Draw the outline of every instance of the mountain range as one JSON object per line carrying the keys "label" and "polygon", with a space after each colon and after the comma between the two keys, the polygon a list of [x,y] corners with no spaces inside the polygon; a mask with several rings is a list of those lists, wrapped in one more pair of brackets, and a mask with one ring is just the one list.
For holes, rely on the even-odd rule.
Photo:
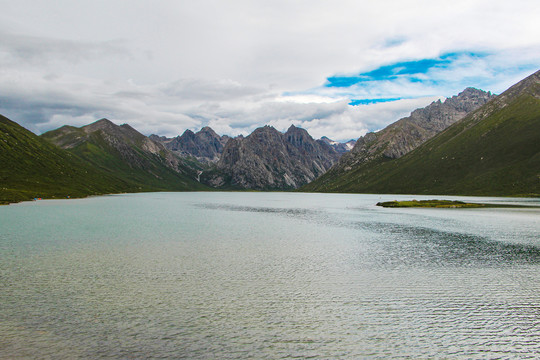
{"label": "mountain range", "polygon": [[162,144],[154,141],[140,133],[127,124],[117,125],[106,119],[102,119],[89,125],[78,128],[70,126],[64,126],[58,129],[44,133],[41,137],[103,171],[107,172],[132,183],[141,189],[164,190],[193,190],[206,188],[195,180],[197,171],[195,166],[191,167],[188,162],[166,150]]}
{"label": "mountain range", "polygon": [[371,132],[358,139],[354,147],[349,154],[345,154],[327,176],[327,178],[337,177],[340,173],[349,171],[360,166],[368,168],[379,162],[399,158],[417,147],[424,142],[464,117],[470,112],[481,106],[494,97],[491,93],[472,88],[467,88],[458,95],[447,99],[443,103],[439,100],[430,104],[426,107],[414,110],[410,115],[391,124],[382,130],[375,133]]}
{"label": "mountain range", "polygon": [[235,190],[294,190],[300,187],[300,191],[490,195],[516,195],[537,196],[540,192],[540,71],[513,86],[499,96],[471,88],[443,101],[436,101],[379,131],[345,143],[335,142],[325,137],[314,140],[306,130],[292,126],[283,134],[271,126],[259,127],[249,135],[232,138],[218,135],[208,126],[195,133],[187,129],[181,136],[170,138],[154,135],[147,137],[126,124],[118,126],[105,118],[82,127],[65,126],[38,136],[0,115],[0,201],[7,202],[26,200],[37,197],[79,197],[95,194],[148,191]]}
{"label": "mountain range", "polygon": [[[6,203],[41,198],[54,198],[77,197],[109,193],[152,191],[179,191],[212,190],[212,185],[222,189],[293,189],[321,174],[341,156],[333,147],[341,144],[328,145],[322,140],[313,140],[305,130],[292,127],[288,134],[289,138],[284,151],[285,156],[278,157],[283,163],[275,168],[275,172],[266,172],[265,176],[279,178],[278,172],[288,168],[292,180],[288,182],[261,182],[257,180],[258,167],[251,167],[252,174],[240,171],[245,162],[234,163],[229,156],[222,157],[226,142],[233,140],[229,148],[245,139],[247,143],[255,144],[258,132],[266,132],[264,128],[245,138],[241,136],[234,139],[218,135],[208,126],[195,133],[188,130],[174,139],[153,135],[146,137],[127,124],[117,125],[105,118],[80,128],[66,125],[38,136],[5,117],[0,117],[0,158],[2,162],[0,173],[0,202]],[[249,180],[242,182],[231,182],[215,185],[224,178],[235,180],[237,175]],[[272,128],[281,145],[285,135]],[[259,146],[273,148],[276,144],[263,141]],[[257,159],[261,163],[267,159]]]}
{"label": "mountain range", "polygon": [[[528,196],[538,196],[540,192],[540,70],[495,97],[489,96],[489,101],[411,151],[402,154],[393,147],[381,146],[379,140],[387,134],[396,123],[376,134],[368,134],[357,142],[354,150],[337,165],[317,180],[302,188],[303,191],[383,193],[479,195]],[[384,149],[381,151],[372,151],[372,149]],[[405,149],[399,145],[397,149]]]}
{"label": "mountain range", "polygon": [[99,169],[93,166],[71,153],[59,148],[3,116],[0,116],[0,178],[0,203],[16,202],[40,197],[55,198],[78,197],[99,194],[138,191],[138,186]]}
{"label": "mountain range", "polygon": [[247,137],[239,137],[229,140],[226,145],[215,169],[203,175],[206,183],[217,188],[231,188],[261,190],[291,190],[308,183],[328,170],[341,156],[334,148],[322,140],[314,140],[306,130],[291,125],[286,132],[282,133],[270,126],[265,126],[257,129]]}

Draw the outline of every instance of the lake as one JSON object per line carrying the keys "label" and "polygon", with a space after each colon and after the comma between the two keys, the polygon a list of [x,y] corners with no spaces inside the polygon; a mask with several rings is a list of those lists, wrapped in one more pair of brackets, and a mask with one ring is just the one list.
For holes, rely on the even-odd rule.
{"label": "lake", "polygon": [[540,199],[441,197],[476,202],[524,204],[535,208],[435,209],[388,209],[374,206],[378,201],[438,198],[421,196],[277,193],[211,193],[155,193],[115,195],[83,199],[35,201],[0,207],[0,358],[75,358],[276,359],[303,358],[326,359],[385,358],[540,358]]}

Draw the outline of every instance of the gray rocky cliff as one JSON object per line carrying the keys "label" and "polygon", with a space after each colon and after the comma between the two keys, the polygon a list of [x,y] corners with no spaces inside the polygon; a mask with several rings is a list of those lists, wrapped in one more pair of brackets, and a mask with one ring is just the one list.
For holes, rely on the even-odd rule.
{"label": "gray rocky cliff", "polygon": [[199,132],[195,133],[190,130],[186,130],[182,135],[171,139],[155,135],[151,135],[151,138],[159,141],[169,150],[182,157],[192,156],[205,163],[214,163],[218,161],[225,145],[229,138],[228,136],[220,136],[213,131],[210,127],[203,127]]}
{"label": "gray rocky cliff", "polygon": [[284,134],[269,126],[257,129],[247,137],[238,137],[228,141],[217,164],[222,174],[210,179],[211,184],[218,187],[227,184],[238,188],[264,190],[280,190],[294,189],[311,181],[321,175],[335,163],[341,155],[325,142],[314,140],[306,130],[292,126]]}
{"label": "gray rocky cliff", "polygon": [[439,100],[432,103],[426,107],[414,110],[410,116],[400,119],[382,130],[375,133],[369,133],[358,139],[353,149],[342,157],[332,170],[337,172],[348,171],[358,166],[366,164],[372,161],[398,158],[406,154],[464,117],[471,112],[485,104],[494,97],[491,93],[472,88],[467,88],[456,96],[447,99],[443,102]]}

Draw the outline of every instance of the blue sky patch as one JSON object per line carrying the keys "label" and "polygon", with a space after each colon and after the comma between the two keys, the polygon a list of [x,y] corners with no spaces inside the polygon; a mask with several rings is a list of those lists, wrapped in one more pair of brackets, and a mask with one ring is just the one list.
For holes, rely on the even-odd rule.
{"label": "blue sky patch", "polygon": [[362,105],[367,105],[379,103],[390,102],[399,100],[403,99],[398,97],[399,98],[389,98],[369,99],[352,99],[349,103],[349,105],[355,106]]}
{"label": "blue sky patch", "polygon": [[325,87],[334,88],[344,88],[359,84],[368,82],[387,81],[392,81],[401,78],[405,78],[409,81],[414,82],[432,82],[438,79],[424,80],[427,73],[434,69],[445,69],[450,67],[455,62],[464,58],[479,58],[486,57],[488,53],[479,53],[465,51],[448,53],[434,59],[424,59],[412,61],[405,61],[383,66],[373,70],[356,75],[346,76],[336,76],[328,77]]}

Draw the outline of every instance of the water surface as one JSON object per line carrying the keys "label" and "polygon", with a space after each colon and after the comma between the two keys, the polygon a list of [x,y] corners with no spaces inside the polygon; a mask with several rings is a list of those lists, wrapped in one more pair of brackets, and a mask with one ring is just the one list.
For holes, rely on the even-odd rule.
{"label": "water surface", "polygon": [[275,358],[539,358],[540,350],[540,202],[534,199],[460,198],[469,201],[515,203],[536,206],[528,209],[387,209],[374,206],[379,201],[411,199],[403,196],[273,193],[152,193],[107,196],[76,200],[47,200],[0,207],[0,358],[217,358],[222,359]]}

